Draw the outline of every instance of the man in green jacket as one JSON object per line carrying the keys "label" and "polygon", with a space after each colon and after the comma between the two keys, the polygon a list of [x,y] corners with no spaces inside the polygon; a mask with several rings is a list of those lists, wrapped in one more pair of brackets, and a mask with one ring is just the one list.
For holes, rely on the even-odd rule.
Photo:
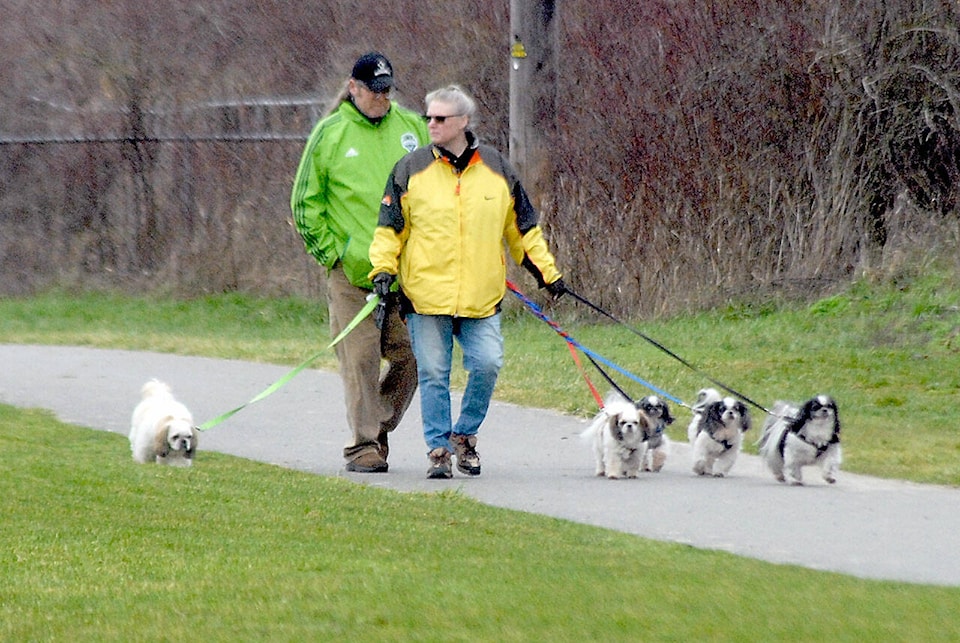
{"label": "man in green jacket", "polygon": [[[294,222],[308,252],[327,269],[327,290],[331,337],[339,334],[366,303],[373,287],[368,275],[372,268],[368,253],[386,180],[395,162],[409,152],[430,142],[425,123],[421,115],[401,107],[389,97],[394,81],[392,65],[382,53],[370,52],[357,59],[345,88],[333,111],[317,123],[307,141],[293,185],[291,204]],[[366,473],[387,472],[388,434],[397,427],[417,388],[416,366],[407,332],[395,305],[382,324],[382,334],[369,316],[335,347],[347,405],[347,421],[353,435],[343,450],[347,471]]]}

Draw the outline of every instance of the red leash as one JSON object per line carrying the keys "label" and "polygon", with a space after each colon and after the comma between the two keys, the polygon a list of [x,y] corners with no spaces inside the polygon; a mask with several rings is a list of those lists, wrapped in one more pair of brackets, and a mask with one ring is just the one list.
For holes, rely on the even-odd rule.
{"label": "red leash", "polygon": [[[538,307],[529,307],[533,313],[539,318],[546,323],[563,338],[579,371],[586,383],[600,409],[604,408],[603,399],[587,374],[578,355],[573,339],[555,322],[540,311]],[[509,289],[522,300],[528,301],[513,283],[507,280],[506,284]]]}

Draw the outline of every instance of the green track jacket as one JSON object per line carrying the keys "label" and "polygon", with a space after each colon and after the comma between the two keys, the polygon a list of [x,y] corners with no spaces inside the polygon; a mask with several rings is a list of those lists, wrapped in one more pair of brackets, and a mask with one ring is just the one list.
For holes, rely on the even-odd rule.
{"label": "green track jacket", "polygon": [[393,102],[389,111],[378,123],[371,122],[348,100],[344,100],[335,111],[317,123],[309,137],[296,174],[291,197],[291,206],[295,227],[303,240],[307,251],[321,264],[331,270],[339,259],[350,282],[358,287],[373,288],[368,276],[371,269],[368,251],[377,222],[379,205],[387,178],[396,161],[412,150],[429,143],[429,136],[422,116]]}

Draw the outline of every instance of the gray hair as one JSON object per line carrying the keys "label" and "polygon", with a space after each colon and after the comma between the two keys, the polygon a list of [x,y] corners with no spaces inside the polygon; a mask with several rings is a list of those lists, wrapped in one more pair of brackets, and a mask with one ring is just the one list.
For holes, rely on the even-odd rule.
{"label": "gray hair", "polygon": [[451,84],[428,93],[425,98],[425,104],[428,108],[433,101],[438,101],[454,105],[458,114],[466,115],[472,120],[476,112],[477,107],[475,101],[467,92],[457,85]]}

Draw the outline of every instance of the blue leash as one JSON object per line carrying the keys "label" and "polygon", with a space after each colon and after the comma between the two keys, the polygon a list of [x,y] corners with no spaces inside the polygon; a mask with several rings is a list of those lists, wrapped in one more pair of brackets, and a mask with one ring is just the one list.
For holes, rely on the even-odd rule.
{"label": "blue leash", "polygon": [[738,391],[711,377],[666,347],[640,331],[618,319],[611,314],[567,287],[566,292],[572,297],[602,315],[653,345],[688,368],[722,389],[763,411],[768,414],[773,414],[767,408]]}
{"label": "blue leash", "polygon": [[[567,332],[562,330],[560,326],[542,311],[538,305],[527,297],[511,282],[507,281],[507,287],[533,314],[552,328],[569,344],[582,352],[590,358],[605,365],[672,402],[684,407],[691,408],[677,398],[630,372],[581,344]],[[608,378],[615,387],[619,388]]]}

